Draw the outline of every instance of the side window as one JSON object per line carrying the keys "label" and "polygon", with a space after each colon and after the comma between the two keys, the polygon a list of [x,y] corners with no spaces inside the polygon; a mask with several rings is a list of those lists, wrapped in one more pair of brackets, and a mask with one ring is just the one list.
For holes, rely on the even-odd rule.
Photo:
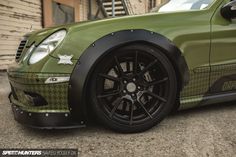
{"label": "side window", "polygon": [[197,10],[201,10],[207,8],[205,7],[209,7],[207,6],[213,2],[213,0],[200,0],[196,2],[192,5],[191,9],[194,10],[194,9]]}

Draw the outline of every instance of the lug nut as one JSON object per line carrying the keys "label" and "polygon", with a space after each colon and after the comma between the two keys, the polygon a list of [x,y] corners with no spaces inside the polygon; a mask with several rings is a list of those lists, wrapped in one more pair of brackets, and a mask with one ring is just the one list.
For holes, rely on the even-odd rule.
{"label": "lug nut", "polygon": [[125,85],[127,82],[128,81],[124,81]]}
{"label": "lug nut", "polygon": [[133,77],[133,81],[136,81],[135,77],[134,79]]}
{"label": "lug nut", "polygon": [[123,93],[126,93],[126,90],[123,90]]}
{"label": "lug nut", "polygon": [[141,89],[140,85],[139,87],[138,85],[138,89]]}

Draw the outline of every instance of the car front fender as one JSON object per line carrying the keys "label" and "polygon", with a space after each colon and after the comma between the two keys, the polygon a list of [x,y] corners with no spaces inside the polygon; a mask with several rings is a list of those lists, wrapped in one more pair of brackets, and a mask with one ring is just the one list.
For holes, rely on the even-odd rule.
{"label": "car front fender", "polygon": [[69,92],[69,106],[72,114],[74,118],[85,121],[87,116],[86,109],[86,105],[88,102],[89,97],[86,97],[87,89],[89,80],[94,68],[101,58],[113,50],[128,44],[134,43],[138,43],[143,44],[141,43],[150,44],[158,48],[168,57],[175,68],[178,80],[178,86],[180,90],[187,84],[189,80],[189,76],[188,67],[185,60],[180,51],[170,40],[163,36],[157,33],[146,30],[138,29],[140,30],[124,30],[112,33],[105,36],[99,39],[89,46],[83,53],[80,57],[73,71],[70,79]]}

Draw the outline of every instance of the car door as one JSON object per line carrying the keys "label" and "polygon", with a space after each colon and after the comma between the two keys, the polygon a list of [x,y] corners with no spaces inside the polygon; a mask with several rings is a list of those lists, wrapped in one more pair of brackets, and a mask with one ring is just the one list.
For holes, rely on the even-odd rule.
{"label": "car door", "polygon": [[[224,0],[215,13],[213,17],[211,22],[212,26],[211,41],[210,66],[211,66],[210,83],[210,94],[220,94],[231,92],[236,92],[236,17],[235,19],[236,13],[236,0]],[[229,18],[229,13],[225,13],[225,9],[222,10],[223,7],[226,8],[226,5],[230,5],[231,6],[227,8],[231,10],[231,13],[234,18]]]}

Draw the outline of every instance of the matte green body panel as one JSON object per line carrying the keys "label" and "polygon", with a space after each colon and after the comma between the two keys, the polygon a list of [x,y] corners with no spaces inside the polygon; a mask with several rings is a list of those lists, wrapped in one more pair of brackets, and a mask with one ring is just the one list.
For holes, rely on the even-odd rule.
{"label": "matte green body panel", "polygon": [[[69,112],[68,103],[68,83],[48,84],[44,83],[48,77],[68,77],[71,75],[69,74],[63,74],[41,73],[28,73],[14,72],[10,72],[9,75],[9,79],[12,89],[16,95],[18,99],[18,100],[14,99],[11,99],[13,103],[18,105],[19,106],[24,110],[31,112]],[[34,106],[25,93],[24,94],[25,91],[39,94],[40,95],[46,100],[48,104],[44,106],[37,106],[39,107]]]}
{"label": "matte green body panel", "polygon": [[[236,90],[235,81],[236,62],[236,19],[232,19],[231,21],[224,19],[220,14],[220,8],[218,8],[215,15],[213,16],[211,24],[212,24],[212,39],[210,60],[211,68],[211,76],[210,83],[213,84],[218,80],[223,77],[225,77],[225,80],[224,84],[219,87],[218,89],[212,90],[212,93],[220,93],[228,91],[234,91]],[[225,0],[225,3],[229,2],[229,0]]]}
{"label": "matte green body panel", "polygon": [[[210,92],[209,89],[214,82],[227,73],[210,73],[214,68],[223,70],[218,65],[232,63],[236,63],[236,54],[234,51],[236,48],[236,26],[235,21],[231,22],[222,18],[220,14],[220,7],[230,0],[215,0],[215,2],[205,10],[195,11],[187,11],[167,13],[155,13],[138,16],[131,16],[79,23],[67,25],[46,29],[28,34],[27,33],[28,39],[27,45],[23,52],[22,57],[23,57],[28,48],[33,44],[38,45],[44,39],[51,34],[56,31],[63,29],[67,30],[67,35],[61,44],[48,56],[36,64],[30,65],[28,63],[28,58],[23,62],[11,66],[8,71],[11,84],[17,86],[23,82],[19,82],[20,78],[35,79],[21,74],[26,73],[37,75],[40,79],[44,80],[46,76],[48,77],[56,75],[70,75],[72,72],[79,58],[87,48],[99,39],[109,34],[124,30],[129,30],[142,29],[158,33],[164,36],[175,44],[179,48],[187,63],[190,74],[190,78],[189,82],[180,93],[180,97],[181,109],[193,107],[198,105],[198,103],[202,101],[205,94]],[[58,55],[73,55],[73,65],[58,65],[59,60]],[[61,97],[67,99],[67,92],[68,84],[66,83],[54,85],[55,88],[62,89],[58,86],[64,86]],[[61,106],[56,108],[62,111],[68,110],[68,104],[66,99]],[[37,91],[36,88],[29,88],[27,81],[21,88],[21,90],[32,90]],[[45,95],[44,91],[42,89],[39,93],[46,96],[51,95],[57,97],[58,94],[56,94],[52,91]],[[52,105],[53,101],[49,104],[49,108],[43,108],[43,110],[53,110],[55,106]],[[42,111],[42,108],[28,108],[29,110]],[[43,85],[46,89],[51,87],[49,85]],[[222,51],[227,52],[221,55]],[[225,44],[223,49],[221,44]],[[21,105],[24,105],[22,99]],[[38,86],[37,83],[33,86]],[[18,75],[16,78],[14,74]],[[232,70],[229,74],[233,73]]]}

